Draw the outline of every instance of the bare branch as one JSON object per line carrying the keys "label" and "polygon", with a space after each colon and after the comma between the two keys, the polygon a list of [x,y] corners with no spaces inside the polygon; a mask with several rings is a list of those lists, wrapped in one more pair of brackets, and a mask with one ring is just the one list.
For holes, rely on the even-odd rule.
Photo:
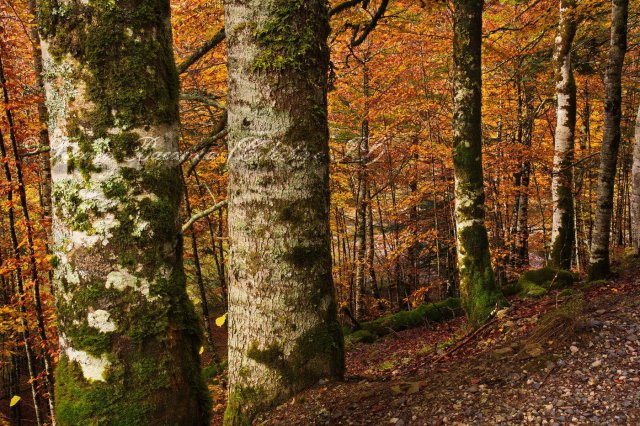
{"label": "bare branch", "polygon": [[340,13],[363,2],[363,0],[348,0],[338,5],[332,9],[330,10],[329,15],[331,17]]}
{"label": "bare branch", "polygon": [[220,44],[226,37],[224,27],[223,27],[210,39],[192,53],[189,57],[179,64],[177,66],[178,75],[187,71],[189,67],[198,61],[206,54]]}
{"label": "bare branch", "polygon": [[224,200],[203,211],[197,213],[192,216],[182,227],[181,232],[183,233],[189,230],[193,225],[197,221],[209,215],[214,212],[226,207],[228,203],[227,200]]}
{"label": "bare branch", "polygon": [[382,1],[378,9],[372,19],[362,32],[359,37],[356,38],[357,32],[357,26],[354,32],[353,37],[351,41],[351,47],[356,47],[363,43],[372,30],[376,27],[379,20],[384,17],[384,13],[385,13],[388,6],[389,0],[382,0]]}

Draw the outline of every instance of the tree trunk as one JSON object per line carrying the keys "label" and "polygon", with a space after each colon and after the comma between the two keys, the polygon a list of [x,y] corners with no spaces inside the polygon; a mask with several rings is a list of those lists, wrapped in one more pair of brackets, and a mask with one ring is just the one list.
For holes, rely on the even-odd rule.
{"label": "tree trunk", "polygon": [[367,268],[368,270],[371,288],[373,295],[376,299],[380,299],[381,297],[375,270],[375,240],[374,235],[373,212],[371,194],[371,188],[368,188],[367,201],[368,199],[367,206]]}
{"label": "tree trunk", "polygon": [[201,332],[193,306],[187,297],[183,267],[180,210],[183,190],[178,162],[178,81],[172,50],[169,1],[145,0],[141,3],[77,2],[66,3],[44,0],[39,5],[46,94],[52,151],[54,263],[61,352],[56,372],[56,412],[60,425],[100,423],[154,425],[165,424],[208,425],[209,405],[207,391],[200,377],[199,354]]}
{"label": "tree trunk", "polygon": [[634,252],[636,256],[640,256],[640,106],[639,106],[636,119],[635,130],[635,143],[633,153],[632,180],[631,210],[633,223],[632,227],[633,233],[632,235]]}
{"label": "tree trunk", "polygon": [[467,315],[471,323],[476,326],[484,322],[495,307],[498,297],[489,250],[489,245],[485,223],[485,216],[482,157],[481,112],[481,60],[482,18],[483,0],[455,0],[454,5],[454,116],[453,120],[454,134],[454,147],[453,158],[455,178],[455,201],[456,235],[460,283],[460,292]]}
{"label": "tree trunk", "polygon": [[557,100],[557,119],[555,137],[555,150],[553,164],[552,188],[553,212],[550,261],[555,266],[567,269],[571,267],[574,242],[574,217],[573,180],[574,139],[576,119],[576,89],[571,60],[571,49],[577,26],[575,14],[575,0],[560,0],[560,13],[558,34],[555,41],[554,59]]}
{"label": "tree trunk", "polygon": [[227,0],[225,4],[225,21],[228,44],[229,91],[228,98],[229,124],[229,205],[228,210],[230,251],[229,272],[229,400],[224,421],[224,425],[247,425],[260,412],[326,377],[342,377],[344,368],[342,335],[338,321],[332,278],[329,224],[329,168],[327,102],[328,47],[326,41],[329,30],[326,2],[319,0]]}
{"label": "tree trunk", "polygon": [[[47,126],[47,111],[45,102],[43,100],[38,103],[38,122],[40,126],[38,137],[40,148],[45,148],[39,156],[42,166],[42,171],[44,175],[41,184],[43,213],[46,220],[51,220],[51,175],[50,152],[45,149],[50,147],[49,138],[49,134]],[[36,88],[40,95],[44,96],[43,66],[42,53],[39,49],[40,39],[36,23],[30,27],[30,35],[31,41],[34,45],[33,56],[33,64],[35,75]],[[36,0],[29,0],[28,5],[29,11],[34,17],[37,16],[37,7]],[[46,228],[50,237],[50,227],[48,224]]]}
{"label": "tree trunk", "polygon": [[360,320],[366,313],[366,307],[364,303],[363,297],[367,290],[366,281],[366,273],[368,264],[367,251],[367,238],[368,200],[369,192],[367,164],[369,160],[369,130],[368,107],[369,85],[369,73],[366,56],[360,61],[362,65],[363,79],[364,115],[361,125],[361,135],[358,147],[358,167],[357,178],[358,186],[356,216],[355,243],[356,265],[355,290],[355,295],[356,319]]}
{"label": "tree trunk", "polygon": [[[211,330],[213,329],[213,323],[209,311],[209,307],[207,295],[203,277],[199,253],[195,229],[192,227],[190,230],[190,236],[195,276],[200,298],[205,337],[210,348],[213,348],[213,342],[211,334]],[[182,173],[182,182],[184,186],[184,194],[185,212],[187,217],[191,217],[192,213],[188,190],[184,177]]]}
{"label": "tree trunk", "polygon": [[610,263],[609,248],[613,202],[613,197],[617,160],[621,136],[620,128],[622,99],[621,78],[623,64],[627,46],[627,30],[628,0],[613,0],[612,5],[611,32],[610,47],[605,75],[605,98],[603,138],[600,157],[600,172],[598,184],[594,234],[589,269],[589,280],[605,279],[610,273]]}

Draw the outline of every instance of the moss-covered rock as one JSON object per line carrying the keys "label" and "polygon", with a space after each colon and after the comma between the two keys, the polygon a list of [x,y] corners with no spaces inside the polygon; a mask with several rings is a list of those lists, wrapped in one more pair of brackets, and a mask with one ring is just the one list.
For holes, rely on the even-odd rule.
{"label": "moss-covered rock", "polygon": [[378,337],[369,330],[358,330],[345,337],[345,344],[364,343],[372,343],[376,341]]}
{"label": "moss-covered rock", "polygon": [[521,275],[515,287],[520,295],[531,297],[538,297],[544,295],[548,290],[559,289],[564,289],[573,285],[579,279],[578,275],[566,270],[548,267],[527,271]]}

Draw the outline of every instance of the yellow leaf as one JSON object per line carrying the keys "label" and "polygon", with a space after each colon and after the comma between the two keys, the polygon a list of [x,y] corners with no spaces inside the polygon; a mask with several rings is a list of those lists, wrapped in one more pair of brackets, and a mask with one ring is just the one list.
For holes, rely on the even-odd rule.
{"label": "yellow leaf", "polygon": [[225,314],[217,318],[216,317],[215,323],[218,327],[222,327],[225,323],[227,318],[227,313],[225,313]]}
{"label": "yellow leaf", "polygon": [[204,350],[204,346],[201,346],[200,351],[199,349],[199,354],[203,354]]}
{"label": "yellow leaf", "polygon": [[17,395],[15,395],[11,398],[10,403],[10,407],[12,407],[18,403],[21,399],[21,397]]}

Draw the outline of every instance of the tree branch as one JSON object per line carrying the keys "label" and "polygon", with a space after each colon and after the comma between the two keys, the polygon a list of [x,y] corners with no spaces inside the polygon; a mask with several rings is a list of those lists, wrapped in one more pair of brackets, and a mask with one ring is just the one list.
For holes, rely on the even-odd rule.
{"label": "tree branch", "polygon": [[209,136],[192,149],[190,150],[189,155],[185,155],[180,162],[181,165],[185,163],[193,154],[198,153],[196,159],[192,161],[186,176],[191,174],[196,165],[200,162],[206,153],[216,141],[226,136],[227,132],[226,125],[227,127],[227,119],[228,115],[225,109],[222,116]]}
{"label": "tree branch", "polygon": [[363,2],[363,0],[349,0],[337,5],[337,6],[330,10],[329,15],[331,17],[340,13]]}
{"label": "tree branch", "polygon": [[187,173],[187,177],[191,175],[197,166],[202,160],[216,141],[223,138],[227,135],[228,131],[226,128],[221,131],[212,137],[207,139],[205,142],[208,142],[201,149],[196,156],[196,158],[192,160]]}
{"label": "tree branch", "polygon": [[192,216],[183,226],[181,232],[183,233],[190,229],[195,222],[209,215],[214,212],[223,208],[228,204],[227,200],[224,200],[203,211],[197,213]]}
{"label": "tree branch", "polygon": [[179,64],[177,66],[178,75],[186,72],[189,67],[199,60],[206,54],[221,43],[226,37],[224,27],[223,27],[210,39],[192,53],[189,57]]}
{"label": "tree branch", "polygon": [[382,0],[380,6],[373,17],[369,24],[365,27],[361,35],[356,38],[357,32],[357,28],[354,32],[351,42],[351,47],[356,47],[363,43],[366,39],[370,32],[376,27],[378,22],[384,15],[388,6],[389,0]]}

